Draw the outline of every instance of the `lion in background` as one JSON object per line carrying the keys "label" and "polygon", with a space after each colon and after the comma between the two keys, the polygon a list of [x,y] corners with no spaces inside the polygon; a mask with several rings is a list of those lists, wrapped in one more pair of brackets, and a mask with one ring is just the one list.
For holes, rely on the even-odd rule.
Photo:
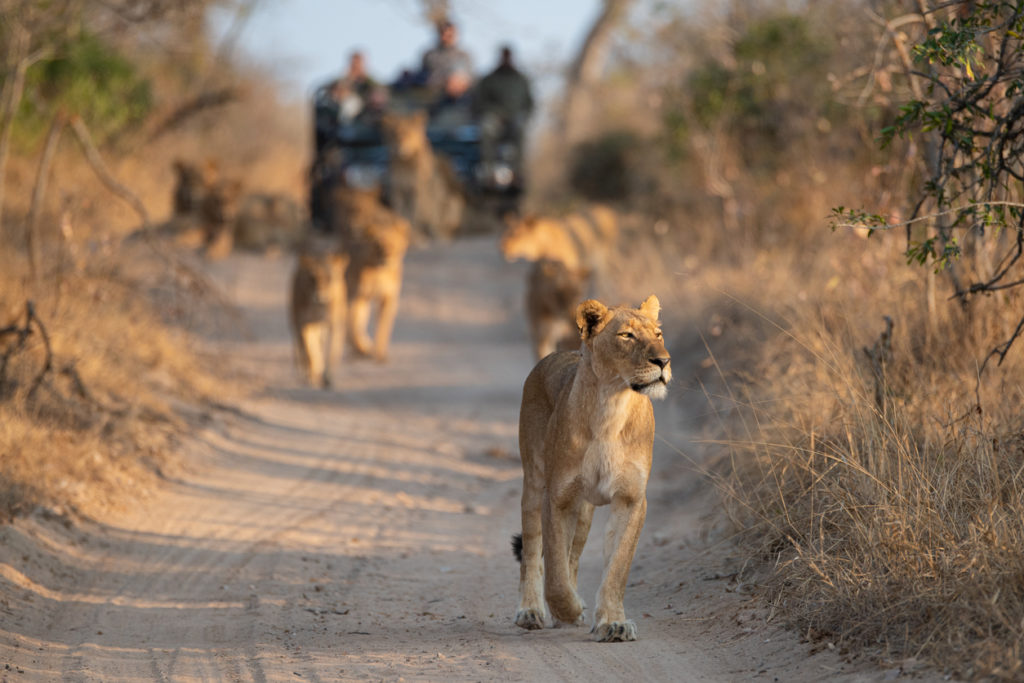
{"label": "lion in background", "polygon": [[557,350],[573,350],[579,347],[580,339],[575,320],[575,306],[583,299],[590,273],[586,269],[572,270],[559,260],[541,259],[533,263],[527,278],[525,307],[535,356],[538,360]]}
{"label": "lion in background", "polygon": [[610,308],[593,298],[578,305],[576,316],[582,339],[582,350],[553,353],[540,361],[524,382],[519,427],[519,445],[523,469],[522,534],[512,540],[520,563],[519,605],[514,620],[522,629],[542,629],[548,616],[545,603],[558,623],[582,624],[584,606],[576,588],[579,563],[596,505],[611,505],[604,550],[604,568],[593,615],[592,632],[596,640],[604,642],[637,640],[636,624],[625,617],[623,598],[630,568],[646,513],[646,487],[651,467],[655,424],[651,398],[664,398],[671,377],[670,360],[659,325],[660,302],[653,294],[636,309],[624,306]]}
{"label": "lion in background", "polygon": [[418,233],[434,239],[451,239],[461,226],[466,203],[461,184],[449,161],[434,152],[426,135],[427,113],[421,110],[410,114],[387,114],[382,118],[381,126],[390,151],[389,176],[390,185],[389,200],[394,210],[407,219]]}
{"label": "lion in background", "polygon": [[586,267],[598,275],[604,275],[610,259],[616,248],[619,234],[619,219],[614,209],[601,205],[595,205],[586,210],[558,217],[531,214],[516,218],[510,218],[500,240],[500,250],[508,261],[519,259],[534,261],[544,258],[563,262],[571,271]]}
{"label": "lion in background", "polygon": [[526,284],[526,312],[535,354],[539,360],[557,348],[570,349],[575,347],[579,335],[574,333],[575,305],[594,288],[593,276],[607,274],[608,264],[618,238],[618,217],[612,209],[597,204],[586,211],[571,214],[561,218],[532,215],[507,219],[507,226],[500,239],[500,249],[506,260],[524,259],[533,262]]}
{"label": "lion in background", "polygon": [[210,259],[223,258],[237,247],[252,250],[267,250],[291,248],[298,245],[303,235],[306,221],[302,207],[292,198],[281,193],[247,192],[241,179],[223,177],[215,160],[207,160],[200,164],[178,159],[172,165],[175,177],[172,193],[172,215],[160,232],[174,239],[179,245],[191,248],[202,248]]}
{"label": "lion in background", "polygon": [[[378,190],[341,187],[333,189],[330,198],[331,227],[349,260],[345,275],[349,299],[348,312],[348,328],[350,341],[357,352],[382,362],[386,361],[400,297],[405,257],[410,241],[410,224],[405,218],[384,206],[380,200]],[[376,308],[376,328],[372,338],[367,334],[372,308]]]}
{"label": "lion in background", "polygon": [[309,384],[322,388],[330,387],[330,371],[340,360],[343,352],[346,299],[345,269],[349,258],[330,245],[310,241],[304,245],[299,254],[293,275],[289,311],[289,318],[294,337],[297,362]]}

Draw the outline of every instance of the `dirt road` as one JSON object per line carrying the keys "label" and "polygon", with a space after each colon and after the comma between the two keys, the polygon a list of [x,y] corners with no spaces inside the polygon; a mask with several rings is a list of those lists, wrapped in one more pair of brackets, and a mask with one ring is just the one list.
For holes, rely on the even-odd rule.
{"label": "dirt road", "polygon": [[[266,382],[266,390],[219,416],[189,444],[182,468],[135,510],[115,518],[70,524],[36,514],[0,531],[0,674],[2,680],[67,681],[606,680],[690,681],[880,679],[895,672],[854,673],[828,650],[813,656],[751,599],[736,576],[743,566],[706,520],[711,501],[683,452],[697,454],[686,435],[700,423],[680,419],[696,405],[682,358],[676,362],[674,398],[657,406],[659,437],[649,495],[649,514],[630,580],[625,609],[640,627],[640,641],[620,644],[593,644],[585,627],[526,632],[513,625],[518,572],[508,540],[519,527],[520,470],[515,442],[520,385],[532,364],[520,305],[525,265],[501,263],[493,239],[480,238],[410,253],[403,302],[389,364],[347,360],[330,392],[302,389],[293,370],[284,310],[290,260],[236,256],[215,267],[214,275],[243,310],[250,335],[219,342]],[[598,584],[603,516],[598,516],[581,571],[581,591],[591,600]]]}

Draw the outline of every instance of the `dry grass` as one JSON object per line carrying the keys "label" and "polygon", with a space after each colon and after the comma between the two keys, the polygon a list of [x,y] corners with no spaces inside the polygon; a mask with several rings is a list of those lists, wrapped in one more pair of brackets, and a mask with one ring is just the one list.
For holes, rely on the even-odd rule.
{"label": "dry grass", "polygon": [[[224,389],[190,351],[194,343],[189,334],[158,314],[151,295],[160,295],[166,304],[172,291],[183,311],[200,305],[177,284],[166,280],[170,273],[150,248],[140,244],[105,253],[96,252],[60,273],[48,269],[43,289],[33,291],[23,285],[27,278],[23,261],[9,252],[0,254],[0,327],[26,325],[25,302],[32,299],[38,319],[22,348],[13,334],[0,338],[0,357],[7,359],[0,382],[0,514],[6,517],[43,506],[62,512],[92,513],[100,508],[121,505],[144,493],[162,467],[174,466],[169,456],[176,438],[199,415],[193,407]],[[47,357],[45,331],[52,351],[52,370],[44,373]],[[165,317],[174,315],[173,305],[161,308]]]}
{"label": "dry grass", "polygon": [[[1020,306],[1019,299],[978,301],[972,318],[946,303],[935,321],[924,316],[923,272],[882,254],[887,248],[868,242],[855,252],[851,243],[840,247],[806,278],[788,270],[773,277],[806,296],[779,296],[786,286],[765,284],[763,292],[748,300],[747,316],[762,317],[756,337],[734,336],[717,353],[733,361],[729,385],[739,398],[723,442],[734,467],[721,481],[727,508],[767,570],[767,595],[775,610],[813,640],[824,638],[853,653],[866,653],[888,662],[924,661],[961,676],[1019,679],[1024,673],[1020,643],[1024,632],[1024,435],[1020,428],[1022,362],[1019,348],[1000,369],[990,368],[979,383],[976,364],[1005,334]],[[882,374],[867,357],[884,327],[882,315],[890,315],[896,324]]]}
{"label": "dry grass", "polygon": [[[6,200],[0,232],[0,327],[25,324],[25,303],[31,300],[52,347],[53,370],[41,375],[47,356],[42,330],[35,324],[25,346],[12,352],[17,335],[0,336],[0,362],[7,355],[7,366],[0,365],[0,519],[42,506],[61,512],[90,513],[104,507],[118,506],[146,494],[158,473],[173,470],[180,457],[178,435],[205,419],[210,403],[247,388],[195,354],[196,329],[218,324],[217,317],[236,324],[187,255],[162,253],[144,240],[123,240],[140,225],[139,216],[100,182],[71,135],[64,133],[49,176],[48,190],[35,233],[43,268],[37,280],[28,274],[25,226],[37,172],[39,150],[18,147],[6,170]],[[101,151],[110,173],[140,199],[154,225],[170,217],[175,159],[215,162],[224,178],[239,179],[247,192],[281,192],[301,202],[305,195],[309,113],[301,106],[282,103],[264,75],[222,65],[219,73],[185,77],[178,64],[162,55],[138,62],[154,83],[157,108],[149,122]],[[232,87],[239,99],[199,112],[165,134],[152,136],[161,120],[208,85],[221,82]]]}

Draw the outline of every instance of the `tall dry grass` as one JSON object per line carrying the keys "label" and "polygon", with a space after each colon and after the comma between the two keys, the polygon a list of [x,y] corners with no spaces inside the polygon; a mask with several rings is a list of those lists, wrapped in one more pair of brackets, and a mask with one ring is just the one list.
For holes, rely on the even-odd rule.
{"label": "tall dry grass", "polygon": [[[33,288],[24,260],[9,250],[0,252],[0,328],[29,328],[23,344],[15,332],[0,337],[0,519],[41,507],[62,512],[93,513],[101,509],[122,506],[145,494],[161,471],[175,466],[174,449],[179,435],[202,420],[202,406],[232,391],[232,384],[216,377],[213,367],[194,354],[195,338],[184,328],[178,312],[189,314],[204,304],[197,292],[191,293],[153,250],[142,243],[77,255],[65,254],[66,266],[60,270],[50,267],[42,275],[43,286]],[[26,303],[31,302],[37,319],[27,321]],[[50,251],[46,263],[60,263]]]}
{"label": "tall dry grass", "polygon": [[[930,320],[925,312],[924,270],[905,267],[897,251],[871,242],[837,245],[825,266],[775,276],[806,296],[769,299],[772,294],[743,302],[748,317],[761,318],[757,338],[734,339],[718,353],[733,360],[728,380],[735,409],[721,441],[733,467],[720,478],[727,510],[766,571],[765,586],[774,612],[812,639],[825,638],[843,650],[890,662],[923,661],[960,676],[1020,679],[1024,674],[1020,641],[1024,635],[1024,441],[1020,418],[1024,404],[1022,348],[1017,347],[1000,367],[991,366],[979,377],[979,361],[1012,330],[1021,295],[976,301],[969,313],[947,301]],[[889,341],[880,338],[888,314],[895,324]]]}

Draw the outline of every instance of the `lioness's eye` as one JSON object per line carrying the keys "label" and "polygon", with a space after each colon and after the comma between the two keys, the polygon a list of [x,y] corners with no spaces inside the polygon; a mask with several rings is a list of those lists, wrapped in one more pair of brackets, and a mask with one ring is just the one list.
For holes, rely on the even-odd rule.
{"label": "lioness's eye", "polygon": [[634,334],[631,332],[626,331],[628,332],[623,332],[619,333],[619,337],[627,339],[631,339],[635,338]]}

